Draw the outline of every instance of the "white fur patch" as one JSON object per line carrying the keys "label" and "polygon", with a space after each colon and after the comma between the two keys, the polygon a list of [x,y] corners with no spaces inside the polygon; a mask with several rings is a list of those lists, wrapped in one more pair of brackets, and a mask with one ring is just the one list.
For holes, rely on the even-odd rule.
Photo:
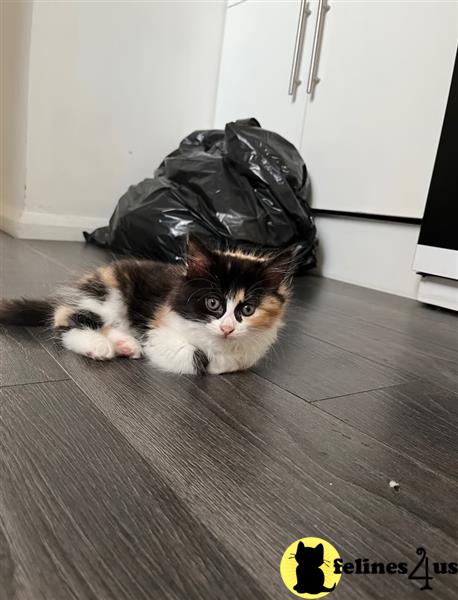
{"label": "white fur patch", "polygon": [[105,325],[108,325],[129,331],[130,327],[128,317],[126,304],[120,291],[115,289],[110,289],[107,299],[101,300],[96,300],[98,299],[83,296],[78,303],[78,308],[93,312],[101,317]]}
{"label": "white fur patch", "polygon": [[175,312],[171,310],[161,321],[160,327],[151,330],[147,336],[144,346],[144,351],[153,364],[165,370],[181,373],[194,373],[193,356],[196,349],[203,350],[209,359],[208,372],[216,374],[246,369],[254,365],[267,351],[276,339],[280,324],[268,330],[262,331],[249,331],[246,326],[237,328],[228,338],[224,338],[217,321],[228,317],[227,313],[221,319],[206,323],[196,322],[185,319]]}
{"label": "white fur patch", "polygon": [[235,317],[235,311],[237,304],[233,299],[228,299],[226,303],[226,311],[220,319],[216,319],[209,324],[216,333],[222,334],[221,327],[226,326],[230,327],[234,329],[233,333],[231,333],[232,338],[237,335],[237,331],[243,323],[238,322]]}
{"label": "white fur patch", "polygon": [[88,329],[74,329],[67,331],[62,334],[62,342],[64,347],[78,354],[85,355],[97,360],[107,360],[113,358],[115,354],[114,346],[110,340],[100,332]]}
{"label": "white fur patch", "polygon": [[[164,323],[158,328],[151,330],[147,337],[147,341],[144,346],[144,353],[154,365],[163,370],[183,374],[193,374],[195,370],[193,359],[196,347],[189,343],[186,338],[178,334]],[[169,315],[163,319],[167,320]]]}

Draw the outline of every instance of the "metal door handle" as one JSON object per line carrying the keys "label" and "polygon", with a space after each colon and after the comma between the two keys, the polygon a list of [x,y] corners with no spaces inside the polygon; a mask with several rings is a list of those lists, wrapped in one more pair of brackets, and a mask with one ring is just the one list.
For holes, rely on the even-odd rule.
{"label": "metal door handle", "polygon": [[314,87],[317,82],[316,74],[318,50],[324,14],[328,8],[326,5],[326,0],[319,0],[318,7],[314,36],[313,45],[310,64],[307,87],[307,94],[312,94]]}
{"label": "metal door handle", "polygon": [[306,9],[307,0],[301,0],[295,44],[293,57],[290,78],[288,95],[293,96],[296,88],[300,83],[298,79],[298,72],[300,61],[300,56],[302,47],[305,23],[308,12]]}

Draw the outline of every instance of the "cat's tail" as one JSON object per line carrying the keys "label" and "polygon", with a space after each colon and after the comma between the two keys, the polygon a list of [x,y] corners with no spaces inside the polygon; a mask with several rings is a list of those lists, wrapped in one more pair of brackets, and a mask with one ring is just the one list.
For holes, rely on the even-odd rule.
{"label": "cat's tail", "polygon": [[41,300],[21,298],[23,299],[5,300],[0,300],[0,323],[10,325],[35,326],[45,325],[49,324],[53,309],[53,305],[51,301],[46,299]]}
{"label": "cat's tail", "polygon": [[324,586],[322,586],[321,592],[331,592],[335,589],[336,585],[336,583],[334,583],[334,584],[331,588],[327,588]]}

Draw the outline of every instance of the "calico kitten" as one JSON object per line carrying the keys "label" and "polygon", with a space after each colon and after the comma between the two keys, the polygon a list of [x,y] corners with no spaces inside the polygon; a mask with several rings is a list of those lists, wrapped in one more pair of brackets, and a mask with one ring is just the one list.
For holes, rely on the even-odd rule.
{"label": "calico kitten", "polygon": [[289,295],[293,271],[294,252],[288,249],[275,255],[255,254],[239,251],[211,249],[195,238],[188,241],[187,266],[174,266],[147,260],[125,259],[100,268],[82,278],[72,287],[62,290],[53,301],[29,300],[13,300],[0,302],[0,322],[9,324],[38,325],[49,323],[59,335],[65,348],[94,359],[104,360],[119,356],[137,358],[144,355],[156,366],[164,370],[184,374],[224,373],[246,369],[254,365],[276,340]]}

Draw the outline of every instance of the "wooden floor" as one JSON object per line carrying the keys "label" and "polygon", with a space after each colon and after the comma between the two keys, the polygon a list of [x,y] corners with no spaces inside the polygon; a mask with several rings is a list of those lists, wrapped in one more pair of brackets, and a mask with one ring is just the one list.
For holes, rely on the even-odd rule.
{"label": "wooden floor", "polygon": [[[286,547],[300,537],[316,536],[333,543],[345,561],[363,557],[378,562],[408,562],[411,569],[417,562],[416,548],[423,545],[432,561],[457,561],[458,336],[456,316],[409,300],[311,276],[300,279],[281,341],[268,358],[252,372],[202,378],[169,375],[156,371],[144,361],[94,362],[59,349],[44,329],[1,328],[0,446],[0,600],[293,599],[279,577],[279,561]],[[1,295],[43,296],[87,268],[108,261],[107,253],[78,243],[17,241],[1,234]],[[431,591],[418,591],[422,584],[401,575],[344,575],[332,596],[339,599],[458,598],[458,575],[435,576]],[[401,484],[398,493],[388,486],[392,478]]]}

